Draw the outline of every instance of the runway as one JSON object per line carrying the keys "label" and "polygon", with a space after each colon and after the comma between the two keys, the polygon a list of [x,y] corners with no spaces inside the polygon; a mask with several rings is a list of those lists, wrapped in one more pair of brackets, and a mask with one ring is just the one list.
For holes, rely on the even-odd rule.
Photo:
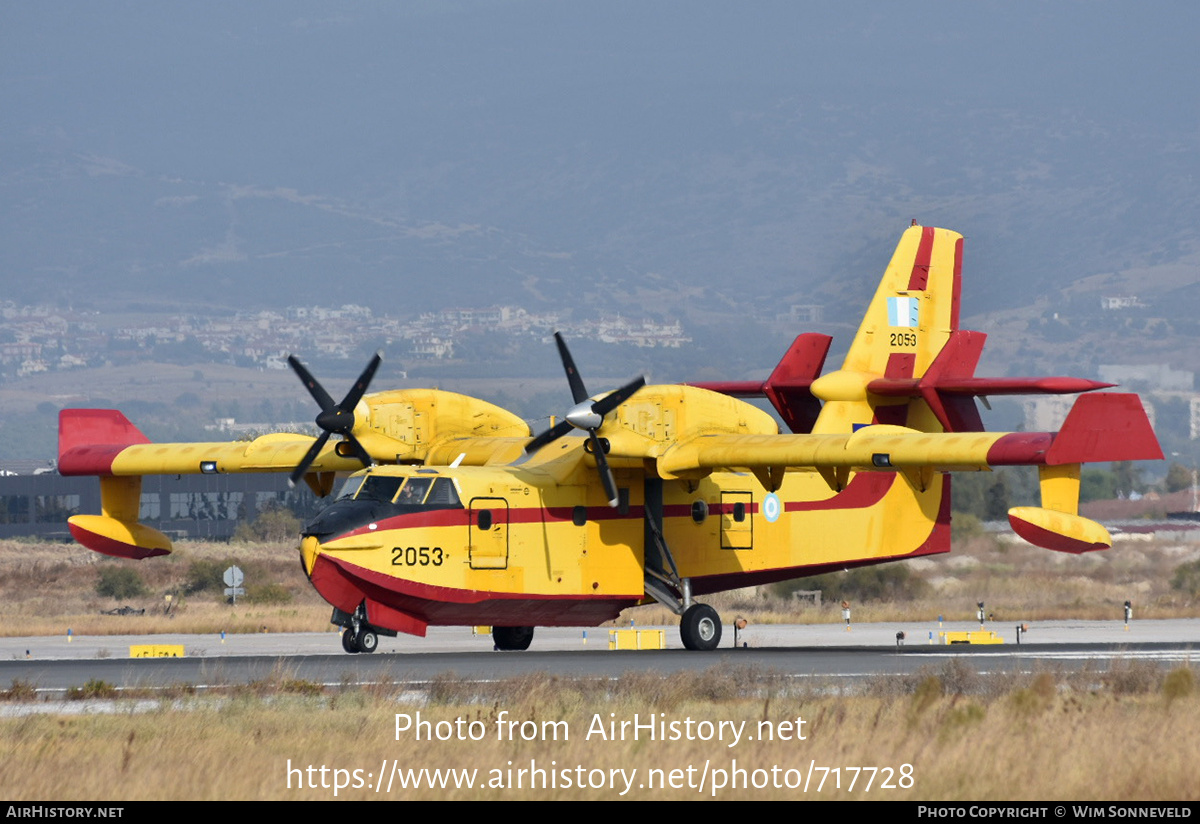
{"label": "runway", "polygon": [[[1089,668],[1106,671],[1115,661],[1148,660],[1168,669],[1200,659],[1200,620],[1134,621],[1127,629],[1121,622],[1046,622],[1032,625],[1018,645],[1014,626],[990,626],[1006,643],[993,645],[947,645],[937,643],[940,632],[978,631],[979,624],[862,624],[848,630],[840,624],[755,626],[741,635],[746,647],[733,648],[732,628],[727,627],[721,650],[705,653],[682,650],[675,627],[637,627],[664,630],[668,650],[610,651],[608,629],[538,629],[531,648],[524,652],[493,652],[490,636],[475,636],[466,628],[431,628],[428,638],[380,638],[379,651],[372,655],[343,653],[337,633],[229,635],[116,636],[0,638],[0,689],[16,682],[28,684],[48,698],[94,679],[122,688],[219,687],[287,677],[329,686],[375,683],[422,685],[447,673],[466,680],[490,681],[538,671],[573,677],[612,678],[629,671],[676,673],[739,666],[795,678],[836,682],[937,668],[953,657],[980,673]],[[186,652],[183,658],[130,659],[130,644],[181,644]],[[906,634],[902,645],[896,642],[899,631]]]}

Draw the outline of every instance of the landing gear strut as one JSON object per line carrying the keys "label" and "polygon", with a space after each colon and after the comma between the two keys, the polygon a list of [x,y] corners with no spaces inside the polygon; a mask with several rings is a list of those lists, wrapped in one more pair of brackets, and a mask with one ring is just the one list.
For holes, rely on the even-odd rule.
{"label": "landing gear strut", "polygon": [[495,646],[498,650],[515,651],[527,650],[531,643],[535,628],[526,626],[510,627],[495,626],[492,633]]}
{"label": "landing gear strut", "polygon": [[663,497],[661,480],[648,478],[645,483],[645,549],[644,585],[646,594],[681,617],[680,632],[683,645],[690,650],[710,651],[717,648],[721,639],[722,627],[718,613],[710,606],[693,601],[690,578],[682,576],[662,532]]}
{"label": "landing gear strut", "polygon": [[682,613],[680,631],[683,644],[687,649],[707,651],[716,649],[721,639],[722,626],[718,613],[710,606],[706,604],[694,603]]}

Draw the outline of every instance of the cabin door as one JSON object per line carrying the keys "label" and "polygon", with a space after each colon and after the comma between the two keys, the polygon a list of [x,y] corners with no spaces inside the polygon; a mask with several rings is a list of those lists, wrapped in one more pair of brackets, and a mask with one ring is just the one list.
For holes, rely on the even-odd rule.
{"label": "cabin door", "polygon": [[721,492],[721,545],[723,549],[752,549],[753,532],[751,516],[752,492]]}
{"label": "cabin door", "polygon": [[479,497],[471,499],[469,507],[469,528],[468,549],[471,569],[506,569],[508,562],[509,524],[509,507],[506,499],[499,497]]}

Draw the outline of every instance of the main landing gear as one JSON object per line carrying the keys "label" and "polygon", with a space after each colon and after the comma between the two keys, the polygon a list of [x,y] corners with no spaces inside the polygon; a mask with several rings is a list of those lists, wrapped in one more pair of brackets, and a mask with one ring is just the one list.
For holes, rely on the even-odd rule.
{"label": "main landing gear", "polygon": [[645,549],[644,586],[646,594],[681,617],[680,632],[683,645],[690,650],[709,651],[717,648],[721,640],[722,626],[718,613],[711,606],[695,602],[692,597],[690,578],[682,576],[662,533],[662,480],[647,479],[645,487]]}
{"label": "main landing gear", "polygon": [[[687,577],[673,581],[662,581],[648,575],[645,582],[647,594],[680,616],[680,635],[684,647],[689,650],[710,651],[718,648],[722,635],[722,623],[719,615],[713,607],[692,600],[690,582]],[[676,590],[682,594],[676,597]]]}
{"label": "main landing gear", "polygon": [[523,651],[529,649],[534,633],[534,627],[525,626],[511,627],[494,626],[492,631],[495,648],[499,650],[510,651]]}
{"label": "main landing gear", "polygon": [[721,640],[722,626],[720,618],[716,610],[707,604],[693,603],[681,615],[680,631],[683,644],[689,650],[709,651],[717,648]]}

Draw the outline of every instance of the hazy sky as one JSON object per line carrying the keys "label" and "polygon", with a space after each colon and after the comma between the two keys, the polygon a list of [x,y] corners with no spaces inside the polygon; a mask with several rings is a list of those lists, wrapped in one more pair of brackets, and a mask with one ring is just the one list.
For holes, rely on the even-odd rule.
{"label": "hazy sky", "polygon": [[[1199,5],[1184,2],[916,3],[515,2],[55,3],[0,3],[0,274],[17,289],[39,272],[77,290],[97,282],[146,286],[185,277],[188,288],[212,298],[243,285],[250,300],[271,300],[286,277],[292,296],[319,299],[333,270],[358,288],[380,290],[401,267],[414,274],[402,299],[435,303],[441,296],[420,291],[430,278],[462,271],[462,288],[488,277],[511,295],[532,277],[592,280],[622,273],[721,283],[735,270],[762,274],[755,290],[779,300],[833,268],[879,260],[911,217],[964,230],[996,274],[1042,267],[1072,278],[1187,244],[1196,226]],[[1041,227],[1066,215],[1072,227],[1043,232]]]}

